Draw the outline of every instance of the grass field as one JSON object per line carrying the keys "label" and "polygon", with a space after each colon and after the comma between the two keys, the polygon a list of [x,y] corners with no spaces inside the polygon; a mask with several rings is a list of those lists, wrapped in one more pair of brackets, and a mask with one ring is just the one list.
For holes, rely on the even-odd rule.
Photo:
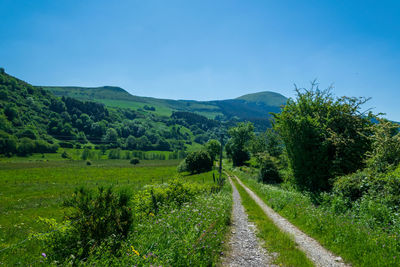
{"label": "grass field", "polygon": [[[81,156],[84,149],[82,148],[79,149],[75,148],[59,148],[57,153],[35,153],[26,157],[20,157],[16,156],[8,157],[0,157],[0,163],[30,162],[37,162],[60,161],[68,161],[69,159],[62,158],[61,154],[65,151],[69,155],[70,159],[75,160],[81,160]],[[179,154],[177,152],[165,151],[138,151],[120,150],[121,159],[125,159],[128,151],[132,157],[136,157],[140,159],[150,160],[154,160],[162,158],[165,159],[174,159],[178,158]],[[94,149],[90,149],[90,154],[87,160],[107,160],[110,151],[106,150],[104,154],[99,150]],[[180,155],[181,160],[184,156]],[[196,144],[200,146],[202,145]]]}
{"label": "grass field", "polygon": [[[126,188],[133,193],[141,189],[146,185],[164,183],[177,176],[176,167],[180,160],[141,161],[139,165],[131,165],[128,160],[94,160],[90,166],[86,165],[86,161],[54,160],[44,161],[26,161],[0,162],[0,215],[0,250],[27,238],[32,233],[44,232],[43,224],[38,222],[38,217],[54,218],[58,221],[62,220],[65,211],[61,206],[62,201],[72,193],[74,189],[80,186],[91,188],[102,185],[107,186],[111,185],[115,188]],[[180,179],[185,181],[209,184],[213,183],[212,172],[195,175],[182,174]],[[0,262],[2,256],[0,252]]]}

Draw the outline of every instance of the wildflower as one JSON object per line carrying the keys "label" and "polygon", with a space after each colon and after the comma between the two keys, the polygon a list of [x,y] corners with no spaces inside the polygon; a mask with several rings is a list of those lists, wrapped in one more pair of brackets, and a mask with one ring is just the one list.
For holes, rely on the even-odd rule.
{"label": "wildflower", "polygon": [[131,246],[132,251],[138,256],[140,256],[140,253],[136,250],[135,250],[133,246]]}
{"label": "wildflower", "polygon": [[151,216],[155,216],[154,213],[150,212],[149,216],[150,215]]}
{"label": "wildflower", "polygon": [[44,253],[40,254],[45,258],[48,256]]}

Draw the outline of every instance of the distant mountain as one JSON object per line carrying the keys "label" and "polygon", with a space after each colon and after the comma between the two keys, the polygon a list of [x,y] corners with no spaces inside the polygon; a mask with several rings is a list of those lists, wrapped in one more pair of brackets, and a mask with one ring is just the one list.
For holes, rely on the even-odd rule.
{"label": "distant mountain", "polygon": [[287,98],[280,94],[275,92],[265,91],[263,92],[254,93],[250,94],[247,94],[237,98],[236,99],[240,100],[244,100],[248,102],[254,102],[259,104],[263,104],[267,106],[277,106],[277,107],[281,106],[285,104],[287,100]]}
{"label": "distant mountain", "polygon": [[199,114],[211,119],[216,119],[222,121],[234,120],[241,121],[245,120],[254,122],[257,129],[262,130],[270,126],[269,117],[270,119],[270,112],[280,112],[280,107],[286,103],[287,98],[278,93],[268,91],[244,95],[235,99],[207,101],[183,100],[160,99],[156,98],[136,96],[132,95],[123,89],[119,87],[106,86],[102,87],[69,87],[47,86],[40,86],[52,92],[57,96],[66,96],[76,98],[82,100],[89,100],[103,103],[110,107],[115,107],[130,108],[136,110],[145,110],[152,113],[164,116],[171,116],[173,112],[180,111],[191,112]]}

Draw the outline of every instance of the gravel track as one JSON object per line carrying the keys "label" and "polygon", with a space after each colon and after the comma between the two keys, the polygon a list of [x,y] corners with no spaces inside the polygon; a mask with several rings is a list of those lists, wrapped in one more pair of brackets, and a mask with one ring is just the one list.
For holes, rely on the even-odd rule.
{"label": "gravel track", "polygon": [[233,191],[233,205],[231,235],[229,243],[230,250],[227,255],[222,260],[222,266],[252,266],[256,267],[265,266],[277,266],[270,264],[272,258],[266,251],[265,249],[261,247],[255,234],[256,227],[248,221],[248,217],[241,202],[240,196],[235,186],[229,178]]}
{"label": "gravel track", "polygon": [[[316,266],[331,267],[335,267],[350,266],[352,265],[345,264],[341,258],[335,255],[323,247],[315,240],[305,234],[269,207],[252,191],[243,184],[240,179],[234,176],[238,182],[247,192],[263,210],[266,215],[283,231],[288,233],[293,236],[295,241],[301,250],[305,252],[309,259],[313,261]],[[236,188],[233,186],[235,192]],[[266,266],[264,265],[257,265],[260,266]],[[231,266],[237,266],[236,264]],[[247,266],[245,265],[239,265],[242,266]]]}

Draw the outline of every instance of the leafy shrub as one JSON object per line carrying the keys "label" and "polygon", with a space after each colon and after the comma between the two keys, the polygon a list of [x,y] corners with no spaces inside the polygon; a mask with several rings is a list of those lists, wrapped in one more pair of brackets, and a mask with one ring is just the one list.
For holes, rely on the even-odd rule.
{"label": "leafy shrub", "polygon": [[34,153],[35,149],[35,142],[29,138],[25,137],[19,140],[17,148],[17,154],[20,156],[26,156],[31,154]]}
{"label": "leafy shrub", "polygon": [[59,142],[60,147],[65,148],[73,148],[74,147],[73,143],[67,142]]}
{"label": "leafy shrub", "polygon": [[131,196],[125,192],[116,193],[110,188],[105,189],[99,186],[97,193],[84,188],[76,189],[71,199],[66,200],[64,205],[73,209],[72,214],[67,217],[69,226],[67,230],[61,233],[56,232],[48,238],[49,246],[52,251],[49,254],[52,259],[56,260],[63,261],[71,255],[73,255],[73,261],[82,260],[86,259],[92,250],[107,241],[108,243],[112,240],[113,247],[109,248],[112,251],[117,251],[120,246],[122,240],[126,238],[132,229],[133,218],[131,209],[128,207]]}
{"label": "leafy shrub", "polygon": [[364,116],[360,109],[366,100],[362,98],[350,98],[346,97],[334,98],[328,90],[321,91],[315,82],[310,90],[301,91],[296,88],[297,96],[296,100],[289,99],[280,114],[274,114],[275,121],[274,128],[282,139],[285,145],[291,169],[294,175],[294,182],[302,190],[318,192],[330,190],[334,177],[348,174],[356,171],[365,165],[366,152],[370,150],[371,140],[367,137],[371,135],[372,115]]}
{"label": "leafy shrub", "polygon": [[372,177],[370,171],[364,170],[349,175],[338,178],[334,183],[333,188],[333,192],[338,195],[340,195],[353,201],[354,201],[362,197],[366,193],[367,193],[370,187]]}
{"label": "leafy shrub", "polygon": [[0,154],[4,154],[8,156],[12,156],[13,154],[17,152],[17,139],[15,136],[11,135],[8,134],[2,131],[0,131]]}
{"label": "leafy shrub", "polygon": [[121,157],[121,151],[118,147],[118,149],[112,149],[109,151],[108,158],[111,159],[120,159]]}
{"label": "leafy shrub", "polygon": [[87,148],[86,148],[82,151],[81,155],[81,159],[84,160],[88,160],[86,159],[92,158],[93,154],[91,150]]}
{"label": "leafy shrub", "polygon": [[134,158],[130,160],[130,164],[136,165],[136,164],[140,163],[140,160],[138,158]]}
{"label": "leafy shrub", "polygon": [[160,207],[158,214],[154,216],[147,214],[141,217],[141,222],[135,225],[135,229],[134,234],[130,235],[120,249],[121,253],[114,253],[109,250],[107,246],[100,248],[97,253],[92,255],[85,264],[88,266],[140,266],[213,266],[218,264],[221,255],[224,247],[224,242],[230,221],[231,205],[232,201],[227,186],[223,191],[217,194],[201,194],[197,196],[191,201],[184,204],[179,210],[174,206],[170,206],[164,205]]}
{"label": "leafy shrub", "polygon": [[92,164],[91,161],[86,161],[86,165],[89,166],[93,165]]}
{"label": "leafy shrub", "polygon": [[282,179],[279,172],[276,161],[278,161],[272,157],[268,154],[262,154],[258,156],[258,163],[260,167],[259,176],[259,181],[261,181],[264,183],[278,183],[282,182]]}
{"label": "leafy shrub", "polygon": [[368,169],[363,170],[350,175],[341,177],[336,182],[335,180],[333,191],[335,195],[339,195],[353,202],[364,197],[369,196],[379,202],[386,203],[387,206],[397,208],[395,209],[400,209],[400,166],[395,170],[386,174],[376,173]]}
{"label": "leafy shrub", "polygon": [[192,152],[186,157],[185,162],[187,171],[188,171],[193,174],[194,173],[199,173],[208,171],[212,170],[213,162],[208,152],[204,151],[200,151]]}
{"label": "leafy shrub", "polygon": [[35,140],[35,152],[38,153],[56,153],[57,151],[59,146],[56,144],[50,144],[45,141],[41,140]]}
{"label": "leafy shrub", "polygon": [[177,170],[179,173],[188,171],[186,163],[186,160],[182,160],[178,166],[177,165]]}
{"label": "leafy shrub", "polygon": [[134,204],[136,213],[141,214],[148,214],[152,213],[156,214],[159,207],[165,205],[174,205],[178,207],[181,207],[183,203],[189,202],[197,195],[210,189],[209,186],[190,183],[186,183],[179,179],[173,179],[165,185],[157,185],[147,186],[146,189],[136,194],[134,200]]}
{"label": "leafy shrub", "polygon": [[64,150],[62,154],[61,153],[61,157],[65,159],[69,159],[70,157],[70,155]]}
{"label": "leafy shrub", "polygon": [[379,123],[373,126],[374,131],[374,135],[372,137],[373,142],[372,145],[372,151],[369,155],[367,162],[368,167],[378,172],[384,172],[388,170],[393,167],[396,167],[400,162],[400,140],[399,125],[385,120],[380,120]]}

